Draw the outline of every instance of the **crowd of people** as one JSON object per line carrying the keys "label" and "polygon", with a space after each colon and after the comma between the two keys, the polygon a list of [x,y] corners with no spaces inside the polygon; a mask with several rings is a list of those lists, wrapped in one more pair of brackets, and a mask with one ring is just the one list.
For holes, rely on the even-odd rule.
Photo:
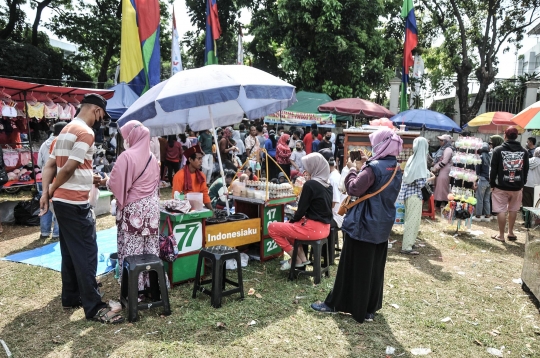
{"label": "crowd of people", "polygon": [[[124,322],[119,308],[103,302],[96,283],[97,255],[96,232],[90,196],[96,186],[105,186],[115,195],[118,251],[118,265],[129,255],[159,253],[159,186],[166,177],[175,193],[202,193],[204,206],[211,210],[222,207],[235,177],[239,180],[258,180],[256,173],[266,167],[269,180],[277,181],[301,175],[305,178],[295,214],[290,221],[269,223],[268,231],[277,244],[292,257],[294,240],[319,240],[328,236],[332,227],[342,228],[343,245],[334,286],[324,301],[313,303],[310,307],[319,312],[348,312],[357,322],[372,321],[382,305],[384,273],[390,232],[395,221],[395,200],[404,200],[406,213],[401,254],[417,255],[416,246],[422,212],[423,188],[430,183],[435,184],[434,197],[439,207],[447,202],[451,180],[449,175],[452,157],[456,150],[449,135],[439,136],[440,147],[431,157],[428,140],[420,136],[413,141],[413,152],[402,171],[397,159],[402,150],[402,139],[392,130],[383,128],[371,133],[372,157],[361,151],[342,165],[343,145],[331,131],[312,126],[304,135],[302,128],[292,128],[257,126],[217,129],[217,143],[210,131],[151,139],[149,128],[137,121],[130,121],[120,128],[124,150],[115,161],[109,176],[93,173],[94,131],[107,116],[106,101],[98,95],[89,95],[82,101],[78,116],[69,124],[57,124],[40,157],[43,167],[41,206],[42,235],[58,235],[62,254],[62,304],[65,309],[83,307],[86,318],[113,324]],[[475,220],[490,220],[493,211],[497,217],[500,233],[492,238],[501,241],[516,239],[512,229],[520,206],[532,206],[529,189],[540,184],[540,149],[524,148],[516,141],[518,133],[515,127],[508,127],[503,137],[493,135],[480,151],[481,163],[475,166],[478,179],[472,186],[477,198]],[[282,271],[311,264],[301,246],[295,261],[289,260],[281,264]],[[139,276],[138,289],[142,291],[149,286],[148,274]],[[218,155],[226,169],[222,178],[214,167]],[[350,204],[344,212],[339,210],[346,198]],[[507,235],[505,229],[507,213],[509,222]]]}

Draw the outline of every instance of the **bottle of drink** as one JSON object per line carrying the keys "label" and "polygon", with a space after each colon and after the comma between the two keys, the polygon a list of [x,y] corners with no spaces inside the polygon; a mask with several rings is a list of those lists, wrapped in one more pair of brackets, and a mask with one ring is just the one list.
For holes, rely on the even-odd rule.
{"label": "bottle of drink", "polygon": [[117,204],[116,198],[115,200],[114,198],[111,202],[110,207],[110,212],[112,216],[116,216]]}

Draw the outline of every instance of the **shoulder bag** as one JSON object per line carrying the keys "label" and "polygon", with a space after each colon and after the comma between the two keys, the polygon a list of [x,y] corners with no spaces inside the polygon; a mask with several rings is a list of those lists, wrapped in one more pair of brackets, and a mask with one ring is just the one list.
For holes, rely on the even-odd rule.
{"label": "shoulder bag", "polygon": [[398,166],[399,168],[399,163],[396,163],[396,166],[392,175],[388,182],[387,182],[380,188],[375,192],[365,195],[357,199],[353,202],[351,202],[351,196],[347,196],[347,197],[342,203],[339,209],[338,214],[342,216],[346,214],[350,208],[351,209],[354,206],[380,193],[381,192],[391,183],[395,176],[397,172]]}

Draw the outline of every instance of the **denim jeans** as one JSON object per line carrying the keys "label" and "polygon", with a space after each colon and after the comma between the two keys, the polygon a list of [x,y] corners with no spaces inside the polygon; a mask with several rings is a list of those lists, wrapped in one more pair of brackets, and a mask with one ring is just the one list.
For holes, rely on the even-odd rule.
{"label": "denim jeans", "polygon": [[480,177],[477,185],[478,185],[475,196],[477,200],[476,211],[476,216],[486,215],[487,216],[491,215],[491,204],[490,206],[491,189],[488,181],[485,177]]}
{"label": "denim jeans", "polygon": [[[51,203],[49,209],[47,213],[40,217],[40,231],[42,236],[46,236],[48,237],[51,233],[51,226],[54,225],[52,233],[52,237],[59,238],[59,228]],[[42,195],[42,183],[38,183],[39,194]]]}

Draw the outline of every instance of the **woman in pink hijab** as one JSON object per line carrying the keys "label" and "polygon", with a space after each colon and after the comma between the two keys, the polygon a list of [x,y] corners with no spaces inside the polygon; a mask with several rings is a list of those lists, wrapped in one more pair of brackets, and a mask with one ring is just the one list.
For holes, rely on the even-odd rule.
{"label": "woman in pink hijab", "polygon": [[[132,120],[120,128],[126,150],[119,155],[109,178],[105,183],[115,196],[117,203],[116,217],[117,229],[118,265],[122,266],[124,257],[133,255],[146,254],[154,254],[159,256],[159,201],[158,186],[160,179],[160,168],[157,160],[150,150],[150,133],[148,128],[138,121]],[[138,285],[140,290],[144,290],[149,284],[148,272],[144,272],[139,277]]]}

